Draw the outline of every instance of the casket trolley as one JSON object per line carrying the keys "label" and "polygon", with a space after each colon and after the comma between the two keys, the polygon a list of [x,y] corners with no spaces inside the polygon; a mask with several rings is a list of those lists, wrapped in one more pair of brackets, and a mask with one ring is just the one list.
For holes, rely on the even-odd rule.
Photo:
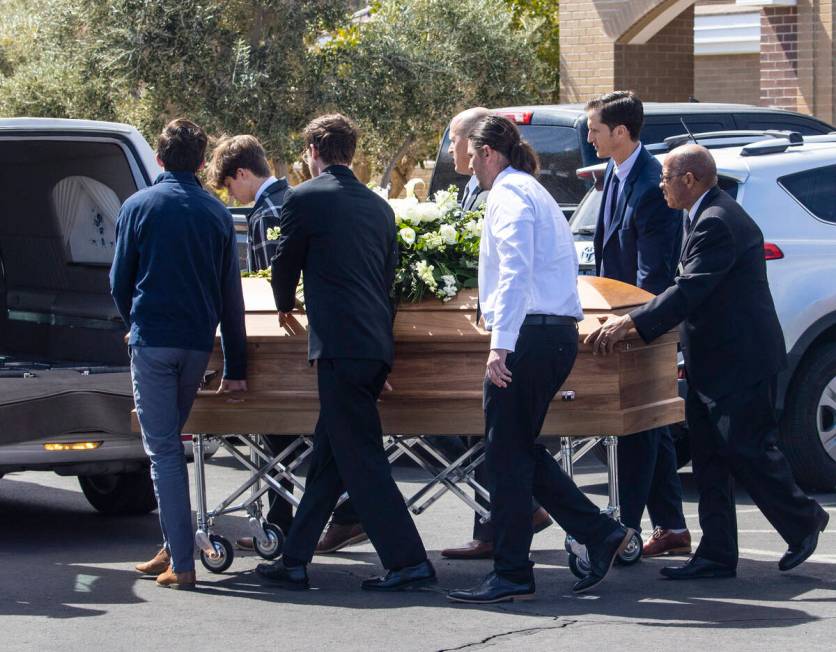
{"label": "casket trolley", "polygon": [[[284,478],[302,492],[303,486],[296,473],[312,450],[312,437],[319,410],[315,370],[307,362],[306,318],[301,311],[286,329],[279,326],[270,288],[265,279],[243,279],[248,339],[248,392],[237,396],[215,394],[223,364],[218,345],[210,360],[205,389],[199,393],[184,431],[194,434],[197,529],[196,540],[205,568],[220,573],[230,566],[234,553],[230,541],[212,531],[216,517],[238,511],[247,512],[257,553],[268,560],[280,555],[283,541],[281,529],[263,519],[261,501],[269,487],[296,507],[300,500],[279,484]],[[482,386],[490,336],[476,324],[476,292],[465,290],[447,304],[435,299],[399,306],[395,322],[395,364],[389,379],[394,391],[384,393],[379,404],[387,454],[391,462],[405,454],[428,473],[426,483],[405,502],[414,513],[419,515],[449,490],[486,521],[491,516],[462,486],[489,499],[488,491],[475,480],[474,471],[484,460]],[[676,387],[677,336],[672,331],[649,345],[634,337],[619,343],[612,357],[593,356],[584,339],[607,315],[620,314],[653,297],[641,289],[610,279],[579,277],[579,292],[586,319],[579,323],[579,354],[572,372],[551,406],[540,438],[560,443],[556,456],[571,476],[575,462],[602,441],[608,458],[608,513],[619,519],[617,437],[681,421],[685,412]],[[214,509],[207,509],[206,468],[203,453],[206,437],[213,437],[249,472],[250,476]],[[298,434],[293,445],[274,457],[264,445],[261,434]],[[586,574],[585,549],[567,537],[570,567],[579,578]],[[466,450],[452,459],[434,436],[467,436]],[[625,564],[639,560],[642,542],[637,535],[622,555]]]}

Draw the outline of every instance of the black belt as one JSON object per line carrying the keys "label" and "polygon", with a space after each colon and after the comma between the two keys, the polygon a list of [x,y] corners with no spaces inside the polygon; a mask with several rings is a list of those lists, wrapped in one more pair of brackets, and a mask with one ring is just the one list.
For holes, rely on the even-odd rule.
{"label": "black belt", "polygon": [[527,326],[534,325],[568,325],[575,326],[577,323],[577,319],[573,317],[544,314],[529,314],[524,318],[523,325]]}

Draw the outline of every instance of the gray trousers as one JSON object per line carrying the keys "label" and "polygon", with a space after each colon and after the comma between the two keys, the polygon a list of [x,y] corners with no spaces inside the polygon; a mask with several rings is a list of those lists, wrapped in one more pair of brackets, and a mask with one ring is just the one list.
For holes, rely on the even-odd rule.
{"label": "gray trousers", "polygon": [[151,474],[159,509],[159,517],[165,546],[170,552],[174,571],[180,573],[194,570],[194,534],[192,521],[188,475],[185,456],[180,436],[208,363],[210,352],[164,347],[131,347],[131,369],[134,398],[145,450],[151,461]]}

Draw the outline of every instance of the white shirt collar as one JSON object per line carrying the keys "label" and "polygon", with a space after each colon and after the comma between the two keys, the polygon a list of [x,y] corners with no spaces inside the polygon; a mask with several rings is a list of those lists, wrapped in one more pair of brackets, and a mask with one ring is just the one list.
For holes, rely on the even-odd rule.
{"label": "white shirt collar", "polygon": [[475,174],[470,177],[470,178],[466,185],[466,193],[472,193],[478,186],[478,180]]}
{"label": "white shirt collar", "polygon": [[711,189],[711,187],[700,196],[688,211],[689,222],[692,223],[695,218],[701,204],[703,200],[708,193]]}
{"label": "white shirt collar", "polygon": [[493,182],[492,187],[495,187],[501,180],[503,178],[513,171],[516,170],[509,164],[499,172]]}
{"label": "white shirt collar", "polygon": [[619,181],[623,183],[630,173],[641,152],[642,146],[639,142],[636,147],[629,157],[619,165],[614,162],[614,172],[618,177]]}
{"label": "white shirt collar", "polygon": [[274,183],[279,179],[272,175],[266,179],[259,188],[255,195],[254,202],[257,203],[260,197],[266,189],[268,187]]}

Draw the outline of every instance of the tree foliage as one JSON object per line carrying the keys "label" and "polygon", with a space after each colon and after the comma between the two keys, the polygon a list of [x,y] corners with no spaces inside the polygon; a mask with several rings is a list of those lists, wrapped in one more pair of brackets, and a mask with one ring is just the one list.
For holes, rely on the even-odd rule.
{"label": "tree foliage", "polygon": [[403,168],[433,153],[439,134],[454,113],[470,105],[493,106],[542,100],[553,95],[556,78],[544,34],[556,34],[556,2],[552,0],[383,0],[374,3],[366,21],[350,18],[358,3],[345,0],[5,0],[0,7],[0,114],[120,120],[134,124],[151,140],[167,120],[180,114],[192,117],[213,133],[253,133],[259,137],[275,160],[294,161],[299,151],[299,131],[312,116],[327,110],[339,110],[353,116],[363,129],[362,156],[376,170]]}
{"label": "tree foliage", "polygon": [[405,157],[414,161],[433,154],[439,135],[453,114],[469,106],[533,102],[549,95],[545,63],[536,56],[533,30],[516,22],[512,11],[491,0],[384,0],[374,4],[370,21],[338,29],[319,50],[316,75],[321,79],[325,104],[340,108],[357,117],[367,136],[366,149],[378,165],[395,164]]}

